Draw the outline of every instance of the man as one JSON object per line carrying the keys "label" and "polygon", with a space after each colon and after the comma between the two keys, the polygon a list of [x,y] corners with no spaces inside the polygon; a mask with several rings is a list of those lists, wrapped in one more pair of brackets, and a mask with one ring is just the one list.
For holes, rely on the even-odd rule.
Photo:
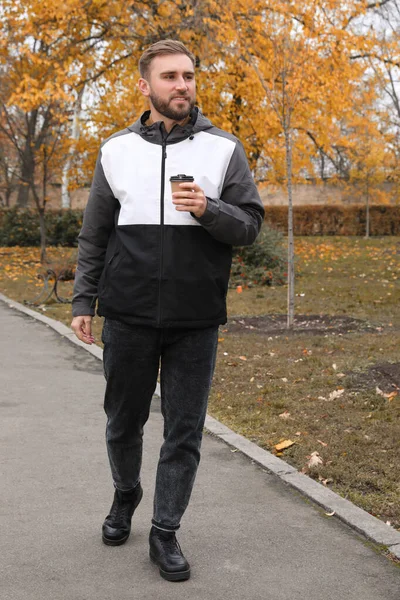
{"label": "man", "polygon": [[[132,516],[142,497],[140,478],[143,427],[147,421],[161,363],[161,404],[164,421],[164,439],[158,464],[150,544],[150,556],[164,578],[172,581],[189,579],[190,568],[175,537],[190,497],[199,461],[202,433],[215,362],[219,325],[226,322],[226,297],[233,245],[251,244],[259,233],[264,213],[242,146],[235,137],[216,128],[195,107],[195,60],[190,51],[179,41],[165,40],[152,45],[141,56],[139,88],[151,106],[136,123],[106,140],[101,147],[79,240],[79,254],[74,291],[72,328],[81,341],[93,344],[91,323],[96,303],[98,314],[105,317],[103,333],[106,386],[104,409],[107,415],[106,442],[115,491],[112,507],[103,525],[103,543],[118,546],[129,538]],[[181,183],[178,192],[171,194],[170,177],[180,174],[192,176],[194,180]]]}

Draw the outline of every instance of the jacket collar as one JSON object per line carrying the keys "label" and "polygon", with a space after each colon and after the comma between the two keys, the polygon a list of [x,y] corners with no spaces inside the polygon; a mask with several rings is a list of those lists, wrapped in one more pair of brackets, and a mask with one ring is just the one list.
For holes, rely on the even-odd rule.
{"label": "jacket collar", "polygon": [[177,123],[167,135],[165,128],[164,123],[160,121],[147,125],[146,124],[150,116],[150,111],[145,111],[137,121],[132,125],[128,127],[129,130],[140,135],[142,138],[151,143],[162,144],[165,139],[169,143],[175,143],[191,137],[200,131],[212,128],[211,122],[206,118],[202,114],[196,106],[191,112],[190,119],[188,123],[182,126]]}

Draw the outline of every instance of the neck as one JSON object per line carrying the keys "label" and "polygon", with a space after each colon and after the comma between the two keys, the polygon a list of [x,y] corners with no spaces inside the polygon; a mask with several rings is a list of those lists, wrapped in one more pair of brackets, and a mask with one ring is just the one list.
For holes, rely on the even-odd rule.
{"label": "neck", "polygon": [[150,116],[146,123],[148,126],[156,122],[162,121],[164,124],[166,130],[168,134],[176,124],[183,126],[189,122],[190,118],[190,114],[184,119],[179,121],[173,120],[166,117],[162,115],[152,107],[151,108]]}

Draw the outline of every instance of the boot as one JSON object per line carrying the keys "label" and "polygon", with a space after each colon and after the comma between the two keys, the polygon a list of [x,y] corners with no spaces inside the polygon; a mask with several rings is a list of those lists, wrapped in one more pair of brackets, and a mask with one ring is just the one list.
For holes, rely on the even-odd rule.
{"label": "boot", "polygon": [[151,529],[149,538],[150,548],[150,560],[159,567],[160,576],[169,581],[177,581],[190,579],[190,568],[189,564],[183,555],[178,542],[177,543],[175,532],[161,530],[153,526]]}
{"label": "boot", "polygon": [[125,543],[130,534],[131,528],[131,520],[134,512],[141,500],[144,493],[140,483],[130,492],[123,492],[116,489],[114,495],[114,500],[109,513],[104,521],[102,529],[102,540],[107,545],[116,546]]}

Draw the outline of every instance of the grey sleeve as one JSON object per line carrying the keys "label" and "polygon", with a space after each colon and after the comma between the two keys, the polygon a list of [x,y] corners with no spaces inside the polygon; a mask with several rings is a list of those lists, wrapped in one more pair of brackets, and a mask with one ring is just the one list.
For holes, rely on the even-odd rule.
{"label": "grey sleeve", "polygon": [[207,198],[207,207],[205,213],[197,221],[217,240],[230,245],[239,246],[249,245],[254,242],[260,230],[264,217],[264,208],[254,182],[242,144],[238,140],[227,170],[220,198]]}
{"label": "grey sleeve", "polygon": [[105,176],[101,162],[101,150],[96,163],[95,171],[87,205],[84,214],[82,228],[78,237],[78,262],[75,277],[72,310],[73,316],[86,315],[94,315],[97,296],[98,284],[104,265],[106,251],[109,239],[114,226],[115,213],[119,207],[119,203],[114,196]]}

